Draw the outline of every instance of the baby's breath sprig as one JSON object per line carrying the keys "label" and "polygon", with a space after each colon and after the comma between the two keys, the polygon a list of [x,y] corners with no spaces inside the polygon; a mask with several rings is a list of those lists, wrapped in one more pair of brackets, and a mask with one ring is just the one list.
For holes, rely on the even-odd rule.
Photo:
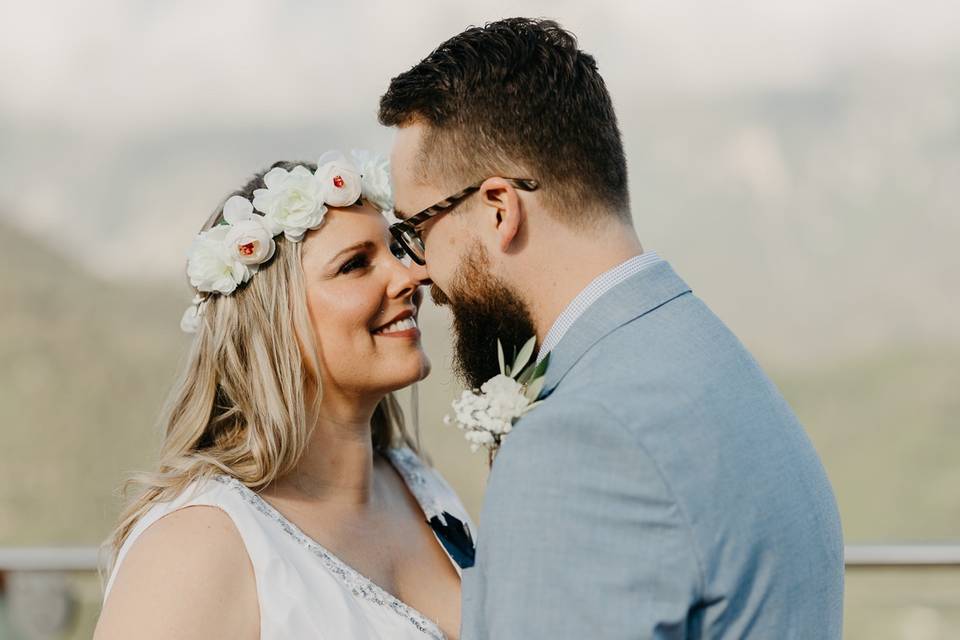
{"label": "baby's breath sprig", "polygon": [[516,421],[539,404],[538,398],[543,388],[550,354],[539,363],[531,362],[536,344],[536,337],[528,340],[514,357],[511,364],[507,364],[502,345],[497,341],[500,374],[487,381],[477,390],[466,390],[452,404],[454,416],[447,415],[444,419],[445,424],[454,424],[463,431],[472,451],[476,452],[482,447],[488,449],[491,464],[504,438],[511,432]]}

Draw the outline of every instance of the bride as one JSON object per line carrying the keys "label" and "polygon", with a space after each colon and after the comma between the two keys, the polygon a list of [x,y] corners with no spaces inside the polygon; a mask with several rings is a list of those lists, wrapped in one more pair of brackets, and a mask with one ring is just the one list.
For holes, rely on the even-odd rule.
{"label": "bride", "polygon": [[197,294],[181,325],[196,334],[185,369],[164,413],[165,435],[157,472],[137,477],[142,490],[123,515],[110,541],[112,562],[101,616],[95,634],[97,640],[120,638],[455,638],[460,624],[460,570],[473,562],[469,519],[457,497],[441,477],[419,459],[392,392],[424,378],[430,372],[416,320],[422,296],[401,248],[391,239],[386,219],[391,207],[386,161],[369,155],[329,153],[315,164],[279,162],[225,201],[194,240],[186,272]]}

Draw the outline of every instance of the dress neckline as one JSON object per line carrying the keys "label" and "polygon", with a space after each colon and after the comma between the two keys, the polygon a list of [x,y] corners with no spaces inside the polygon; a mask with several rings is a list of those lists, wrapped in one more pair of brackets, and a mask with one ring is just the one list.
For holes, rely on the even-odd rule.
{"label": "dress neckline", "polygon": [[[424,614],[400,599],[338,557],[292,522],[268,501],[234,477],[219,474],[214,479],[236,490],[247,502],[261,513],[277,523],[285,533],[318,558],[355,596],[386,607],[407,620],[423,633],[434,640],[446,640],[446,636],[435,622]],[[418,468],[420,459],[405,446],[386,450],[386,458],[399,473],[404,483],[429,521],[438,506],[425,492],[426,479]],[[441,543],[437,540],[448,559],[457,566]]]}

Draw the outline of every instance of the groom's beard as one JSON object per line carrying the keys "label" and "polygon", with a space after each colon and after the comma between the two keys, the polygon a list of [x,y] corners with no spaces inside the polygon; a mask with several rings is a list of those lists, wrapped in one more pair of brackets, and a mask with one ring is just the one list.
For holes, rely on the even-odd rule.
{"label": "groom's beard", "polygon": [[453,370],[469,388],[474,389],[500,373],[496,347],[498,338],[503,346],[507,364],[511,363],[514,350],[518,351],[536,332],[530,312],[522,298],[503,281],[490,274],[488,255],[478,242],[471,249],[458,268],[451,285],[452,300],[434,284],[431,288],[431,295],[437,305],[450,306],[453,317],[454,341]]}

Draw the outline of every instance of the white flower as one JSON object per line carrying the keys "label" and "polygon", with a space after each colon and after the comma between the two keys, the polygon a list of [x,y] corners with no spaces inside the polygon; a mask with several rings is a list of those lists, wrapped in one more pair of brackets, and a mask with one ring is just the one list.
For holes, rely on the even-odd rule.
{"label": "white flower", "polygon": [[489,404],[489,412],[492,417],[506,421],[510,421],[523,415],[530,402],[526,396],[524,387],[511,377],[501,374],[484,383],[481,387],[481,392],[487,397]]}
{"label": "white flower", "polygon": [[501,374],[483,384],[479,393],[468,390],[463,391],[459,399],[453,402],[454,416],[445,418],[446,424],[455,423],[457,427],[465,431],[465,437],[471,444],[471,449],[475,451],[481,446],[492,448],[498,445],[501,439],[512,431],[513,422],[524,414],[532,404],[524,394],[525,388],[512,378]]}
{"label": "white flower", "polygon": [[302,239],[307,230],[319,228],[328,209],[325,205],[326,189],[308,169],[302,166],[298,166],[289,172],[280,167],[274,168],[263,177],[266,188],[254,191],[253,207],[264,214],[269,228],[283,231],[288,240],[297,241]]}
{"label": "white flower", "polygon": [[188,307],[181,318],[180,325],[181,330],[187,333],[195,333],[198,331],[201,321],[201,316],[199,307],[195,304]]}
{"label": "white flower", "polygon": [[488,405],[486,398],[471,391],[467,390],[462,392],[460,399],[453,402],[452,406],[454,410],[457,423],[460,428],[466,428],[479,426],[479,417],[486,409]]}
{"label": "white flower", "polygon": [[393,200],[390,176],[389,161],[386,157],[363,150],[352,150],[351,154],[362,177],[362,195],[382,212],[392,212],[393,206]]}
{"label": "white flower", "polygon": [[253,207],[249,200],[240,196],[233,196],[224,204],[223,211],[224,217],[230,225],[225,241],[233,257],[246,265],[254,267],[267,261],[275,254],[275,243],[273,237],[280,229],[271,229],[269,221],[263,216],[253,213]]}
{"label": "white flower", "polygon": [[201,323],[204,309],[204,304],[208,297],[197,293],[192,300],[191,304],[185,311],[181,319],[180,327],[182,331],[189,333],[196,333],[199,329]]}
{"label": "white flower", "polygon": [[464,435],[470,444],[471,451],[475,452],[482,446],[491,446],[495,444],[495,438],[491,433],[484,431],[471,431]]}
{"label": "white flower", "polygon": [[229,225],[219,225],[199,234],[195,239],[189,253],[187,273],[190,283],[200,292],[217,292],[227,295],[231,294],[238,285],[248,280],[253,272],[244,263],[235,258],[226,242],[226,238],[230,229]]}
{"label": "white flower", "polygon": [[275,253],[275,242],[267,229],[259,223],[249,220],[231,226],[226,241],[234,257],[243,263],[253,268],[269,260]]}
{"label": "white flower", "polygon": [[329,206],[338,207],[344,207],[354,204],[360,197],[362,188],[361,177],[357,168],[344,157],[342,153],[335,151],[324,153],[317,162],[318,167],[315,174],[316,178],[323,187],[325,194],[325,201]]}

